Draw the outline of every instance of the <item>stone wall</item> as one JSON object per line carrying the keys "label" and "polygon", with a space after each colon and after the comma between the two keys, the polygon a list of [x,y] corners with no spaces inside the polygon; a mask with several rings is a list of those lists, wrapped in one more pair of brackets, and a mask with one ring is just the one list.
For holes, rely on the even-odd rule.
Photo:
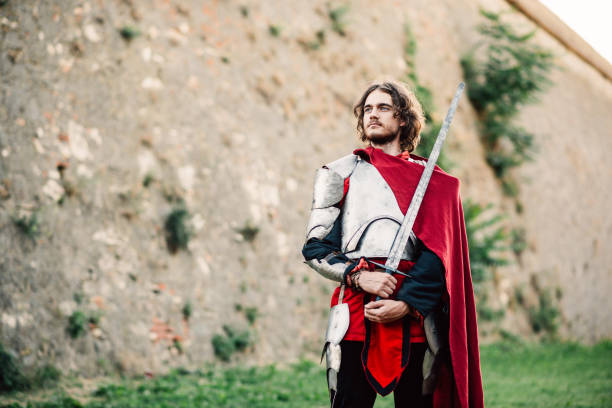
{"label": "stone wall", "polygon": [[[408,72],[403,53],[404,25],[410,23],[418,45],[416,64],[419,77],[432,91],[441,118],[462,75],[458,59],[477,41],[478,7],[508,9],[503,1],[381,2],[352,1],[342,20],[345,36],[335,32],[330,18],[328,2],[186,1],[9,1],[0,7],[0,185],[0,341],[30,366],[45,361],[89,376],[115,370],[159,371],[173,365],[196,366],[214,358],[210,339],[226,324],[253,332],[255,344],[235,359],[258,363],[293,360],[319,353],[333,284],[303,266],[300,252],[311,199],[314,169],[356,148],[352,103],[371,80],[384,74],[402,78]],[[462,195],[506,214],[508,226],[525,226],[529,247],[521,259],[495,273],[493,303],[508,310],[501,326],[517,334],[531,335],[525,312],[511,306],[515,287],[537,284],[561,289],[562,337],[588,341],[610,337],[612,328],[606,291],[611,285],[609,240],[612,236],[612,220],[607,209],[610,166],[603,156],[611,150],[612,85],[542,31],[536,40],[556,52],[560,68],[553,73],[554,85],[521,115],[521,122],[536,134],[541,148],[534,162],[521,167],[523,214],[517,214],[487,166],[477,132],[477,118],[466,97],[460,103],[446,149],[462,182]],[[187,249],[170,254],[164,238],[164,219],[182,203],[189,210],[193,235]],[[101,317],[82,337],[73,339],[65,332],[69,316],[76,311]],[[12,220],[38,213],[41,234],[29,239]],[[136,27],[141,34],[128,41],[118,32],[123,27]],[[245,308],[257,307],[258,318],[251,326],[243,313]],[[239,232],[245,227],[259,229],[251,242]],[[512,17],[519,26],[534,28],[524,16],[517,14]],[[186,321],[182,309],[189,303],[193,311]]]}

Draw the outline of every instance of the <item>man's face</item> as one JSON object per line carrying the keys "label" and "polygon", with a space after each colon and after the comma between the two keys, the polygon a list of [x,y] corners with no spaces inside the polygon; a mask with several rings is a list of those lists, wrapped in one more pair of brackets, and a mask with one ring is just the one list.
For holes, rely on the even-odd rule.
{"label": "man's face", "polygon": [[364,112],[363,119],[364,133],[368,141],[375,144],[385,144],[390,142],[399,136],[399,130],[405,123],[394,116],[393,104],[391,95],[378,89],[376,89],[368,95],[364,104]]}

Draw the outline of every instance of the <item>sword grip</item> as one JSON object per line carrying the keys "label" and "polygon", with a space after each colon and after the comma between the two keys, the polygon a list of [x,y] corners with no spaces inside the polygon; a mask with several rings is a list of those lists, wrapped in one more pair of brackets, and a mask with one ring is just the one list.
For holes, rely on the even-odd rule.
{"label": "sword grip", "polygon": [[[387,270],[386,268],[385,272],[391,275],[393,274],[393,271]],[[377,296],[375,300],[378,301],[383,299],[379,296]]]}

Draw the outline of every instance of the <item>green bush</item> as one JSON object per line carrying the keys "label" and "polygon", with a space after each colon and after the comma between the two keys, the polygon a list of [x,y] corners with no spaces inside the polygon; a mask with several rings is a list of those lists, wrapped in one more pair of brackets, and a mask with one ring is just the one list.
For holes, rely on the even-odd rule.
{"label": "green bush", "polygon": [[167,217],[164,225],[165,227],[166,242],[168,248],[171,253],[175,253],[180,249],[187,249],[188,243],[191,237],[192,233],[191,229],[188,227],[187,223],[190,216],[187,210],[183,207],[174,208]]}
{"label": "green bush", "polygon": [[[422,129],[420,142],[414,152],[417,155],[427,158],[430,154],[442,125],[441,122],[433,120],[432,114],[435,109],[433,102],[433,96],[431,91],[426,87],[420,83],[415,64],[415,58],[417,47],[416,41],[409,24],[404,25],[404,59],[409,70],[407,74],[407,81],[412,85],[414,94],[422,105],[425,118],[425,127]],[[437,165],[443,169],[448,170],[453,166],[445,153],[444,147],[440,152],[437,162]]]}
{"label": "green bush", "polygon": [[192,314],[192,306],[190,301],[186,302],[182,309],[182,314],[185,321],[188,321]]}
{"label": "green bush", "polygon": [[346,36],[346,25],[345,16],[348,12],[350,8],[347,4],[336,8],[329,9],[328,15],[332,23],[332,30],[342,36]]}
{"label": "green bush", "polygon": [[505,118],[513,117],[522,105],[535,101],[535,94],[543,90],[550,82],[548,75],[553,65],[553,54],[549,51],[530,43],[535,31],[523,34],[518,34],[511,25],[502,21],[501,14],[481,10],[481,15],[486,19],[485,23],[479,25],[478,30],[483,37],[486,48],[484,61],[475,61],[474,51],[466,55],[462,60],[465,78],[468,82],[468,95],[477,111],[495,115]]}
{"label": "green bush", "polygon": [[558,321],[559,313],[558,309],[554,306],[552,297],[549,291],[545,291],[540,294],[538,307],[531,307],[529,310],[529,319],[533,330],[537,333],[542,332],[547,335],[552,336],[556,335],[558,327]]}
{"label": "green bush", "polygon": [[278,25],[269,25],[268,30],[271,36],[272,35],[274,37],[279,37],[281,32],[281,27]]}
{"label": "green bush", "polygon": [[67,333],[73,338],[77,338],[85,334],[87,330],[87,326],[88,320],[87,316],[81,310],[75,310],[70,316],[68,320]]}
{"label": "green bush", "polygon": [[223,325],[224,335],[218,334],[214,335],[212,339],[212,345],[215,356],[223,361],[228,362],[230,359],[232,354],[246,350],[246,348],[252,344],[252,336],[249,330],[239,330],[233,327],[227,325]]}
{"label": "green bush", "polygon": [[508,265],[508,260],[499,255],[499,252],[507,249],[508,243],[507,244],[508,237],[502,226],[497,226],[503,217],[500,215],[493,215],[483,220],[484,213],[492,207],[491,203],[485,207],[466,199],[463,205],[468,243],[470,263],[472,279],[475,284],[481,283],[487,278],[489,269],[494,267]]}
{"label": "green bush", "polygon": [[37,369],[34,376],[32,381],[34,386],[37,387],[45,388],[53,386],[57,384],[61,377],[61,371],[54,366],[50,364],[45,364]]}
{"label": "green bush", "polygon": [[31,385],[29,381],[22,371],[22,368],[15,354],[5,349],[3,345],[0,342],[0,392],[6,392],[24,390],[29,389]]}
{"label": "green bush", "polygon": [[244,308],[244,313],[246,318],[249,323],[249,324],[253,325],[259,315],[259,312],[257,307],[248,307]]}
{"label": "green bush", "polygon": [[122,38],[129,42],[140,35],[141,35],[141,32],[135,27],[129,26],[125,26],[121,28],[120,27],[119,32]]}
{"label": "green bush", "polygon": [[524,252],[527,247],[526,236],[526,232],[524,228],[515,228],[511,230],[511,247],[514,253],[519,256]]}
{"label": "green bush", "polygon": [[21,217],[12,219],[16,227],[26,236],[31,239],[35,239],[40,233],[40,223],[37,212],[33,212],[29,217],[25,215]]}
{"label": "green bush", "polygon": [[493,321],[501,319],[505,316],[505,312],[503,309],[499,309],[495,310],[485,305],[480,305],[477,310],[478,318],[485,321]]}
{"label": "green bush", "polygon": [[[543,91],[550,83],[549,73],[553,66],[553,53],[530,42],[536,31],[523,34],[518,34],[511,25],[502,21],[500,13],[494,13],[481,10],[481,14],[487,20],[477,28],[484,39],[480,45],[463,57],[461,63],[467,85],[468,96],[473,106],[480,114],[482,121],[482,136],[487,152],[487,161],[499,178],[504,178],[509,169],[515,167],[532,158],[535,147],[533,135],[521,127],[510,123],[523,105],[534,102],[536,93]],[[485,43],[484,59],[477,60],[476,55],[477,48]]]}
{"label": "green bush", "polygon": [[153,175],[151,173],[147,173],[144,177],[142,183],[145,188],[148,188],[155,179]]}
{"label": "green bush", "polygon": [[244,225],[244,226],[236,230],[242,236],[245,241],[250,242],[254,241],[260,230],[258,226],[254,225],[249,221],[247,221]]}

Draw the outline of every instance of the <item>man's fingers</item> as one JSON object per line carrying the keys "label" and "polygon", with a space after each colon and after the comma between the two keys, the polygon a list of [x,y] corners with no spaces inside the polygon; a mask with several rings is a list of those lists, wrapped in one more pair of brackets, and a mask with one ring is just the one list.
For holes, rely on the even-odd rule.
{"label": "man's fingers", "polygon": [[365,317],[369,320],[375,322],[380,322],[381,319],[380,318],[377,314],[377,309],[366,309],[364,313]]}
{"label": "man's fingers", "polygon": [[396,285],[397,283],[397,281],[393,276],[389,275],[388,276],[384,283],[386,287],[387,285],[391,290],[395,290]]}
{"label": "man's fingers", "polygon": [[366,309],[374,309],[382,307],[384,304],[384,302],[380,301],[374,301],[367,303],[365,306]]}
{"label": "man's fingers", "polygon": [[389,294],[385,291],[384,287],[377,292],[378,293],[376,294],[382,298],[388,298],[389,296]]}

